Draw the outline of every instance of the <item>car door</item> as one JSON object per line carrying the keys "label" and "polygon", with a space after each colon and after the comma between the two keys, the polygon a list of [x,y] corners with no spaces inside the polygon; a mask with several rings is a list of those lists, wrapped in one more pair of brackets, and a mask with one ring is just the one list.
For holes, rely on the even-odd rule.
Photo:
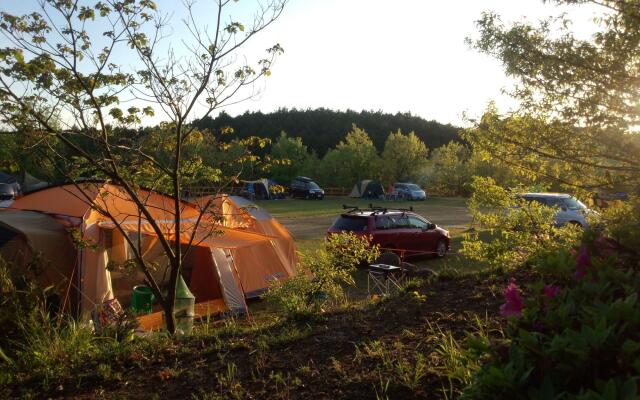
{"label": "car door", "polygon": [[415,255],[433,254],[431,253],[435,251],[438,242],[439,236],[438,232],[434,229],[430,229],[432,225],[424,219],[414,215],[410,215],[408,218],[413,234],[414,239],[412,242],[412,249]]}
{"label": "car door", "polygon": [[416,230],[411,228],[407,215],[403,214],[395,215],[390,217],[392,222],[392,227],[396,235],[396,239],[395,243],[397,248],[403,251],[407,254],[411,254],[415,245],[417,239],[414,234]]}
{"label": "car door", "polygon": [[389,216],[383,215],[376,215],[374,218],[375,224],[375,228],[373,236],[374,238],[374,243],[378,244],[381,246],[383,253],[386,249],[397,248],[397,236],[398,232],[395,228],[393,222]]}
{"label": "car door", "polygon": [[300,197],[301,193],[301,186],[304,183],[298,180],[294,180],[292,184],[292,197]]}

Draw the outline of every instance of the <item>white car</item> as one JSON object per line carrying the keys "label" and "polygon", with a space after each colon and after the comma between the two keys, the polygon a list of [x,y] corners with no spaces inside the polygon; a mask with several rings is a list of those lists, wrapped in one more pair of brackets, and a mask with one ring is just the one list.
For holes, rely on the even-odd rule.
{"label": "white car", "polygon": [[9,208],[12,204],[19,192],[19,185],[16,183],[12,184],[0,183],[0,208]]}
{"label": "white car", "polygon": [[556,226],[563,226],[567,224],[575,224],[584,227],[588,227],[588,215],[598,215],[598,213],[590,209],[580,201],[574,197],[568,194],[558,193],[525,193],[520,196],[525,200],[530,201],[535,201],[549,207],[556,207],[558,210],[554,218]]}
{"label": "white car", "polygon": [[420,200],[426,200],[426,192],[417,185],[413,183],[394,183],[392,195],[397,199]]}

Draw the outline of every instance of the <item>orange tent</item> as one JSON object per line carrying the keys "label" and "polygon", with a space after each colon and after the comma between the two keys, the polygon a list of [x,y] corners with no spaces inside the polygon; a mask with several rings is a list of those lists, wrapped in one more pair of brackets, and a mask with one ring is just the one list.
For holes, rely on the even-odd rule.
{"label": "orange tent", "polygon": [[[28,194],[16,200],[11,206],[11,211],[0,212],[0,223],[9,227],[17,225],[17,230],[28,225],[28,221],[16,222],[24,216],[43,215],[66,229],[78,229],[81,239],[95,246],[82,246],[77,250],[73,266],[64,266],[68,279],[78,296],[76,303],[80,314],[90,311],[98,304],[115,296],[126,306],[129,302],[132,286],[142,282],[144,277],[140,272],[130,273],[107,270],[109,262],[120,263],[130,258],[133,250],[118,225],[147,261],[157,266],[153,277],[162,284],[167,275],[167,259],[151,221],[141,214],[139,208],[122,187],[102,182],[85,182],[45,188]],[[218,310],[246,311],[245,294],[246,290],[265,290],[270,279],[279,279],[284,256],[271,249],[277,230],[243,229],[216,221],[205,213],[195,228],[201,211],[192,203],[183,202],[181,206],[180,238],[176,236],[174,202],[171,198],[150,190],[139,189],[136,193],[165,237],[173,241],[179,240],[185,250],[191,241],[192,246],[185,256],[182,274],[196,297],[196,302]],[[291,257],[285,270],[292,271],[296,259]],[[37,251],[41,246],[34,242],[30,245]],[[295,250],[291,241],[289,251],[295,256]],[[0,254],[7,254],[0,241]],[[56,255],[54,251],[48,256],[55,260]],[[253,279],[250,275],[258,275],[260,279]]]}
{"label": "orange tent", "polygon": [[267,212],[250,201],[242,197],[222,195],[217,197],[207,196],[198,198],[193,202],[199,207],[204,207],[210,200],[215,214],[221,217],[220,223],[225,227],[267,236],[271,239],[250,247],[236,248],[231,251],[237,267],[242,287],[247,298],[256,297],[265,291],[273,280],[285,279],[296,274],[297,252],[294,240],[289,231]]}

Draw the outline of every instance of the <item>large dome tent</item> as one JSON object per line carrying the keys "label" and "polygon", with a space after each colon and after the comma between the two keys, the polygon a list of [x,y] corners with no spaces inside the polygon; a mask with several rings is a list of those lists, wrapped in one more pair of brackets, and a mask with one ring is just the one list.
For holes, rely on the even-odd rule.
{"label": "large dome tent", "polygon": [[[0,223],[19,229],[11,219],[15,215],[38,215],[48,217],[51,223],[78,230],[83,239],[96,245],[74,250],[74,264],[66,274],[77,290],[77,300],[79,313],[86,316],[95,306],[110,298],[118,298],[126,307],[133,285],[144,282],[140,272],[129,276],[126,272],[108,271],[106,267],[109,261],[121,262],[132,256],[124,236],[110,217],[105,216],[105,210],[115,219],[130,238],[140,236],[138,244],[145,260],[156,262],[160,267],[167,264],[157,236],[150,223],[141,215],[135,203],[121,187],[103,182],[86,182],[50,187],[33,192],[17,199],[12,205],[11,210],[0,212]],[[194,233],[195,222],[201,212],[191,203],[183,202],[181,213],[181,237],[175,237],[175,218],[173,211],[174,202],[172,198],[150,190],[140,189],[138,194],[165,236],[186,245],[194,234],[194,245],[185,258],[183,277],[196,297],[196,310],[245,312],[246,308],[239,270],[262,275],[265,271],[254,268],[244,267],[241,263],[269,265],[282,263],[276,253],[248,256],[236,260],[231,252],[246,248],[258,247],[271,243],[272,237],[258,232],[238,229],[222,225],[209,218],[204,218],[202,223]],[[158,328],[162,320],[160,313],[154,313],[153,318],[143,318],[143,328]],[[60,243],[64,236],[50,239],[52,243]],[[248,249],[244,254],[253,254]]]}

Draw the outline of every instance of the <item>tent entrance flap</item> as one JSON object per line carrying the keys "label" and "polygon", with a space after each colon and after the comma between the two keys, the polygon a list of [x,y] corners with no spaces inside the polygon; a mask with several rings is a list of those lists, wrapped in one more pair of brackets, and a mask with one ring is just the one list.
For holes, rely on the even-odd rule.
{"label": "tent entrance flap", "polygon": [[189,249],[183,264],[183,275],[189,284],[189,288],[196,298],[196,303],[217,299],[222,299],[222,292],[219,278],[215,271],[215,266],[209,246],[194,246]]}
{"label": "tent entrance flap", "polygon": [[211,253],[213,257],[221,286],[224,300],[230,310],[237,313],[242,313],[246,312],[247,308],[243,292],[240,287],[233,271],[233,259],[223,249],[217,248],[211,248]]}

